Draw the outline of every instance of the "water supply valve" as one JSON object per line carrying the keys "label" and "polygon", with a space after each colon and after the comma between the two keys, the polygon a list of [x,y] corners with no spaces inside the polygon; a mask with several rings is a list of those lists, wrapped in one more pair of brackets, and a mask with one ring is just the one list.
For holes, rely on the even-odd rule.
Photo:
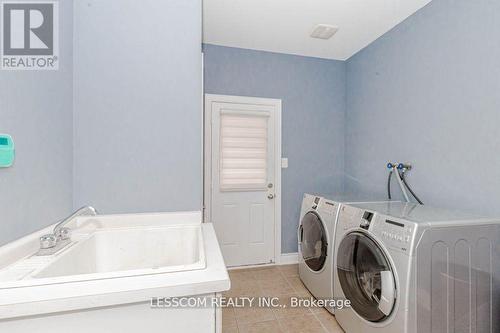
{"label": "water supply valve", "polygon": [[397,165],[397,169],[400,170],[411,170],[412,167],[411,164],[407,163],[400,163]]}
{"label": "water supply valve", "polygon": [[411,164],[407,163],[403,163],[399,162],[395,163],[396,162],[391,162],[387,163],[387,168],[391,170],[392,169],[405,170],[409,170],[412,168]]}

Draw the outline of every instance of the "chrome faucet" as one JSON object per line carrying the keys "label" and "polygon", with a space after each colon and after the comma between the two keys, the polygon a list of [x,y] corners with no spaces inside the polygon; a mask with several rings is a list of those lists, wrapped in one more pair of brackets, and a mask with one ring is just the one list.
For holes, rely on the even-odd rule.
{"label": "chrome faucet", "polygon": [[46,255],[51,255],[57,252],[64,247],[70,243],[71,230],[65,226],[76,218],[82,216],[96,216],[97,212],[92,206],[86,206],[79,209],[69,216],[61,221],[55,226],[52,234],[48,234],[40,237],[40,249],[37,254],[41,256]]}

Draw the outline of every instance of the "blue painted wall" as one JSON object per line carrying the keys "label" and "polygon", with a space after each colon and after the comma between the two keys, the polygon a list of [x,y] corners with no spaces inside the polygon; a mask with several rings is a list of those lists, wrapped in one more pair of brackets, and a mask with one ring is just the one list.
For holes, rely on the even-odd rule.
{"label": "blue painted wall", "polygon": [[342,191],[343,186],[345,94],[345,62],[335,61],[210,45],[205,45],[205,93],[262,97],[282,99],[282,143],[283,157],[289,158],[289,168],[282,171],[282,253],[297,252],[296,228],[299,222],[300,208],[303,192],[329,192]]}
{"label": "blue painted wall", "polygon": [[87,0],[75,2],[74,137],[74,206],[93,204],[101,213],[117,213],[201,210],[202,198],[202,127],[201,0],[156,1],[115,0],[111,1]]}
{"label": "blue painted wall", "polygon": [[55,222],[63,216],[70,213],[72,206],[72,62],[73,20],[72,17],[73,1],[60,1],[59,5],[60,19],[59,24],[60,62],[58,71],[0,71],[0,133],[12,134],[16,147],[16,159],[13,167],[0,170],[0,246]]}
{"label": "blue painted wall", "polygon": [[384,168],[387,161],[412,161],[415,167],[410,176],[415,189],[427,203],[489,215],[500,215],[500,176],[500,136],[497,131],[500,120],[500,44],[497,36],[500,29],[500,2],[491,0],[435,0],[349,60],[347,66],[346,189],[385,194],[385,183],[387,172]]}
{"label": "blue painted wall", "polygon": [[[386,161],[411,161],[415,167],[408,178],[423,199],[436,205],[490,215],[500,215],[496,200],[500,195],[500,166],[498,125],[500,121],[500,47],[494,33],[500,30],[500,2],[489,0],[435,0],[345,63],[334,61],[209,45],[205,45],[205,93],[279,98],[283,100],[283,156],[289,158],[290,168],[283,170],[282,251],[296,252],[296,231],[302,192],[359,191],[385,195]],[[70,211],[73,205],[92,204],[105,213],[199,209],[201,200],[201,81],[200,75],[201,5],[199,0],[162,3],[152,0],[145,6],[134,1],[116,3],[91,0],[75,3],[74,73],[72,61],[72,6],[70,0],[61,5],[61,69],[56,72],[2,72],[0,79],[0,132],[12,133],[17,145],[17,159],[14,168],[0,170],[0,245],[49,224]],[[148,22],[143,31],[122,22]],[[165,22],[178,28],[160,30],[154,27]],[[130,51],[141,44],[140,52]],[[95,50],[114,50],[108,53]]]}

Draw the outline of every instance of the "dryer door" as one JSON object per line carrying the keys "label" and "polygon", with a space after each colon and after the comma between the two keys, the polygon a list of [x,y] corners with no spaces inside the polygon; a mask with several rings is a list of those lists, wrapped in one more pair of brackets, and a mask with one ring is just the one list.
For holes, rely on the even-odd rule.
{"label": "dryer door", "polygon": [[306,213],[301,222],[300,239],[300,248],[304,261],[311,270],[315,271],[319,271],[324,267],[326,259],[328,243],[327,242],[327,234],[323,223],[317,213],[311,211],[311,212]]}
{"label": "dryer door", "polygon": [[353,310],[364,319],[371,322],[380,322],[386,319],[391,313],[396,302],[396,296],[395,277],[394,272],[386,255],[381,247],[371,238],[365,233],[356,231],[350,233],[345,236],[339,246],[337,254],[337,270],[340,283],[346,299],[350,300]]}

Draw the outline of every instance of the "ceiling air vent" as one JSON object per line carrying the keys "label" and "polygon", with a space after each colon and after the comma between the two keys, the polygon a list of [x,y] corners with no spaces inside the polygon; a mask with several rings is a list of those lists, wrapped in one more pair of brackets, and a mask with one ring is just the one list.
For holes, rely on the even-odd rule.
{"label": "ceiling air vent", "polygon": [[314,29],[311,35],[312,38],[325,39],[325,40],[329,39],[337,32],[339,28],[336,26],[325,24],[318,24]]}

